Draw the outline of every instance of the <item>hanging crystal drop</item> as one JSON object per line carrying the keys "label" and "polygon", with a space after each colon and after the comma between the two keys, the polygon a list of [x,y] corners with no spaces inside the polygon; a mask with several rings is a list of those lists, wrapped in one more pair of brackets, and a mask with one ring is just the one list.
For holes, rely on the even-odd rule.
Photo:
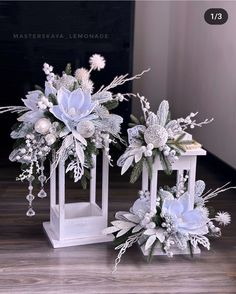
{"label": "hanging crystal drop", "polygon": [[32,208],[31,206],[26,213],[27,216],[30,217],[34,216],[35,214],[35,212]]}
{"label": "hanging crystal drop", "polygon": [[33,183],[34,177],[32,176],[31,175],[28,179],[29,185],[28,187],[29,193],[26,197],[26,199],[29,203],[28,209],[26,213],[26,216],[31,217],[35,215],[35,211],[33,210],[32,203],[35,198],[36,197],[32,194],[33,188],[32,181]]}
{"label": "hanging crystal drop", "polygon": [[45,189],[41,189],[38,194],[39,199],[40,198],[44,198],[47,197],[47,193],[43,190]]}
{"label": "hanging crystal drop", "polygon": [[44,159],[42,159],[41,162],[41,168],[40,166],[41,173],[38,178],[39,182],[40,180],[41,186],[41,190],[39,192],[37,196],[40,198],[44,198],[47,197],[47,194],[44,189],[44,183],[46,180],[46,176],[44,174]]}

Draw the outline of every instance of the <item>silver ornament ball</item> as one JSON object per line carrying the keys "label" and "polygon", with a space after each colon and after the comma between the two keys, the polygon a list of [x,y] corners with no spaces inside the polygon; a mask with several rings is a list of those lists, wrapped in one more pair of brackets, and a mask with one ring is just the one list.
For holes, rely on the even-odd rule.
{"label": "silver ornament ball", "polygon": [[51,121],[46,118],[42,118],[37,121],[36,122],[34,126],[34,128],[36,132],[44,135],[48,133],[51,126]]}
{"label": "silver ornament ball", "polygon": [[56,137],[52,134],[47,134],[45,138],[45,140],[48,146],[49,145],[50,146],[54,144],[56,140]]}
{"label": "silver ornament ball", "polygon": [[165,128],[157,124],[149,126],[146,130],[145,129],[144,136],[145,142],[148,144],[153,144],[154,148],[158,148],[164,146],[166,143],[168,139],[168,134]]}
{"label": "silver ornament ball", "polygon": [[92,122],[88,120],[84,120],[84,121],[79,122],[77,126],[77,130],[80,135],[85,138],[89,138],[93,135],[95,131],[95,127],[93,123]]}

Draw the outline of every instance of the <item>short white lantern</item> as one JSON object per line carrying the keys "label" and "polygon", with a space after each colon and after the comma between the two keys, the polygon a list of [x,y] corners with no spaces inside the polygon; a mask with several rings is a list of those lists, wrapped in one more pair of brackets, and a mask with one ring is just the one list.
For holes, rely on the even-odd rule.
{"label": "short white lantern", "polygon": [[[193,209],[194,205],[194,201],[196,174],[197,156],[202,156],[206,155],[206,151],[200,147],[195,149],[189,150],[182,154],[176,162],[172,164],[172,170],[177,170],[176,186],[183,177],[184,172],[187,171],[189,176],[188,181],[188,191],[190,195],[189,209]],[[151,211],[156,209],[157,196],[158,188],[158,172],[163,170],[162,164],[161,164],[159,156],[156,156],[154,161],[151,180],[149,182],[148,175],[148,170],[145,164],[143,167],[142,176],[142,191],[150,191],[150,209]],[[181,250],[177,248],[172,250],[174,254],[189,254],[188,248],[185,250]],[[154,251],[153,255],[163,255],[165,254],[162,249],[157,247]],[[144,246],[141,246],[141,249],[144,255],[148,255],[150,253],[147,251],[145,251]],[[200,253],[200,248],[193,248],[193,253]],[[192,139],[192,136],[188,133],[189,139]]]}
{"label": "short white lantern", "polygon": [[[107,155],[103,149],[102,160],[102,203],[100,208],[96,202],[96,178],[97,168],[96,164],[97,156],[93,154],[93,167],[90,172],[91,177],[90,182],[90,198],[89,202],[66,203],[65,194],[65,162],[61,161],[56,170],[51,166],[50,191],[50,221],[42,223],[49,239],[53,247],[56,248],[79,245],[106,242],[112,240],[111,236],[106,236],[102,233],[103,229],[107,227],[108,211],[108,194],[109,172],[109,164]],[[56,201],[57,197],[58,192],[58,202]],[[58,175],[58,184],[57,181],[57,173]]]}

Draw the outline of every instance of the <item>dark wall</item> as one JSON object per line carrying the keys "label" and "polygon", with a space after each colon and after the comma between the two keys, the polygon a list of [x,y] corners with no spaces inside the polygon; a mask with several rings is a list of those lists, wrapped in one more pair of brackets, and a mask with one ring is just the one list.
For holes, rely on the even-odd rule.
{"label": "dark wall", "polygon": [[[52,64],[56,72],[61,73],[69,61],[74,67],[83,66],[88,66],[88,58],[94,53],[99,53],[103,55],[107,62],[104,70],[92,73],[92,79],[98,87],[111,81],[114,76],[128,72],[132,74],[133,30],[134,1],[107,1],[49,2],[25,2],[0,2],[0,64],[1,106],[8,105],[21,105],[20,97],[23,98],[27,91],[33,89],[35,84],[44,85],[45,76],[41,69],[44,62]],[[0,116],[1,132],[0,155],[1,163],[5,162],[12,147],[13,141],[9,139],[10,127],[15,121],[15,116],[7,114]],[[130,103],[124,103],[117,110],[127,121],[130,113]],[[131,91],[131,84],[123,86],[115,91]]]}

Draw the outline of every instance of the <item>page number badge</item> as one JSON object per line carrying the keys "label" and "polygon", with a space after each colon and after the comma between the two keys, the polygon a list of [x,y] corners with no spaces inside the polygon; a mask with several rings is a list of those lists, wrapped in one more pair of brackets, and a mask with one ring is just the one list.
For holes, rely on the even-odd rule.
{"label": "page number badge", "polygon": [[228,18],[228,14],[226,10],[222,8],[211,8],[207,10],[206,9],[204,16],[205,21],[209,24],[212,25],[221,25],[227,22]]}

